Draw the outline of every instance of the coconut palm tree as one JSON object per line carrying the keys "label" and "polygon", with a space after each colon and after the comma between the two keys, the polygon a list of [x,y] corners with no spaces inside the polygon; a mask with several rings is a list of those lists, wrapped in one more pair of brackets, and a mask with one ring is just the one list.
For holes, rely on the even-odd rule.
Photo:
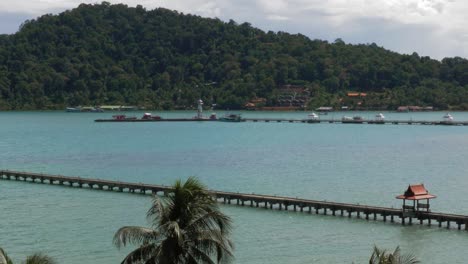
{"label": "coconut palm tree", "polygon": [[400,248],[399,246],[395,249],[393,253],[388,252],[379,248],[376,246],[374,246],[374,250],[369,261],[369,264],[413,264],[420,263],[420,262],[414,255],[410,254],[401,255]]}
{"label": "coconut palm tree", "polygon": [[138,245],[137,249],[128,254],[122,262],[124,264],[139,263],[176,264],[194,263],[229,263],[233,258],[233,245],[229,238],[231,227],[231,221],[229,217],[220,212],[218,204],[208,192],[205,186],[200,183],[196,178],[190,177],[183,183],[179,180],[173,185],[173,192],[166,197],[154,196],[152,205],[147,214],[147,219],[151,224],[151,228],[131,226],[122,227],[116,233],[113,240],[118,249],[129,244]]}
{"label": "coconut palm tree", "polygon": [[[27,257],[26,261],[23,263],[28,264],[56,264],[55,260],[52,258],[46,255],[39,253],[37,253]],[[13,264],[12,260],[11,260],[2,248],[0,248],[0,264]]]}
{"label": "coconut palm tree", "polygon": [[12,264],[12,261],[11,260],[2,248],[0,248],[0,264]]}

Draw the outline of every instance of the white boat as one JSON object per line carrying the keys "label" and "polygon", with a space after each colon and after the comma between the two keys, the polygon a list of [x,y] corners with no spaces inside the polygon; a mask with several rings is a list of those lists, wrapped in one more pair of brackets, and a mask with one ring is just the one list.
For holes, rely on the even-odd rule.
{"label": "white boat", "polygon": [[384,121],[385,117],[382,113],[380,113],[376,115],[375,118],[376,121]]}
{"label": "white boat", "polygon": [[444,121],[449,122],[453,121],[455,119],[448,113],[444,115],[443,118]]}
{"label": "white boat", "polygon": [[341,122],[344,123],[360,124],[364,122],[364,119],[360,116],[355,116],[351,117],[347,116],[343,116]]}
{"label": "white boat", "polygon": [[66,112],[81,112],[82,108],[81,110],[81,107],[77,106],[79,107],[68,107],[66,108]]}
{"label": "white boat", "polygon": [[308,115],[308,119],[313,120],[315,120],[319,119],[319,116],[315,113],[314,112]]}

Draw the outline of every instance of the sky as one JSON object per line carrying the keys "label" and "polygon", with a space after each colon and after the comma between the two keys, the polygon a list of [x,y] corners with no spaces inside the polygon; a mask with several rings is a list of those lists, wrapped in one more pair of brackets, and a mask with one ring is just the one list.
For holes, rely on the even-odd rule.
{"label": "sky", "polygon": [[[457,56],[468,58],[468,0],[462,0],[106,0],[112,4],[123,3],[132,6],[143,5],[147,10],[162,7],[181,12],[195,14],[204,17],[216,17],[224,21],[233,20],[240,24],[246,22],[263,30],[282,31],[294,34],[299,33],[307,36],[312,39],[320,39],[332,42],[339,37],[347,43],[358,44],[374,43],[387,49],[406,54],[416,52],[421,56],[428,56],[440,60],[446,57],[453,57]],[[0,0],[0,34],[10,34],[16,32],[21,24],[27,19],[31,19],[47,13],[55,14],[76,7],[81,3],[96,3],[101,1],[77,0]]]}

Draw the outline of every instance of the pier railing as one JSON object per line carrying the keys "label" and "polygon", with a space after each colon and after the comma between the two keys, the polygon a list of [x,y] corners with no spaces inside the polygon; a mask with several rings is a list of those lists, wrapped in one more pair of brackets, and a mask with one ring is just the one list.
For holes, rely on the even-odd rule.
{"label": "pier railing", "polygon": [[[409,211],[400,209],[347,203],[343,203],[288,197],[257,194],[253,194],[229,192],[210,190],[210,192],[216,200],[228,204],[233,204],[242,206],[259,207],[269,209],[284,210],[288,210],[327,215],[327,214],[351,217],[379,220],[394,222],[398,222],[403,225],[407,224],[412,225],[414,220],[422,224],[426,223],[430,226],[434,220],[440,228],[444,222],[448,229],[452,223],[460,229],[468,230],[468,215],[462,215],[421,211]],[[12,180],[55,185],[122,192],[161,195],[167,195],[173,191],[172,187],[168,186],[140,183],[134,183],[108,180],[45,174],[4,170],[0,170],[0,180]]]}

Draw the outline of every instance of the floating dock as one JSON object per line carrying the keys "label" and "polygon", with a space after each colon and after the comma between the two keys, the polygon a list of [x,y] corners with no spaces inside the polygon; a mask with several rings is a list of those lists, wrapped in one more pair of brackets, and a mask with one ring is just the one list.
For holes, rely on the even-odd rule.
{"label": "floating dock", "polygon": [[[432,212],[428,211],[419,211],[409,212],[405,210],[394,208],[371,206],[356,204],[340,203],[288,197],[254,194],[227,192],[210,190],[210,193],[214,196],[217,201],[240,206],[261,207],[266,209],[298,211],[302,212],[336,216],[362,218],[366,220],[382,220],[384,223],[388,221],[398,223],[412,225],[413,221],[421,225],[426,224],[430,226],[434,222],[438,223],[439,227],[445,226],[447,229],[454,228],[468,230],[468,215],[462,215]],[[174,190],[169,186],[125,182],[86,178],[13,171],[0,170],[0,180],[12,180],[36,183],[102,190],[132,193],[160,195],[166,195]]]}

